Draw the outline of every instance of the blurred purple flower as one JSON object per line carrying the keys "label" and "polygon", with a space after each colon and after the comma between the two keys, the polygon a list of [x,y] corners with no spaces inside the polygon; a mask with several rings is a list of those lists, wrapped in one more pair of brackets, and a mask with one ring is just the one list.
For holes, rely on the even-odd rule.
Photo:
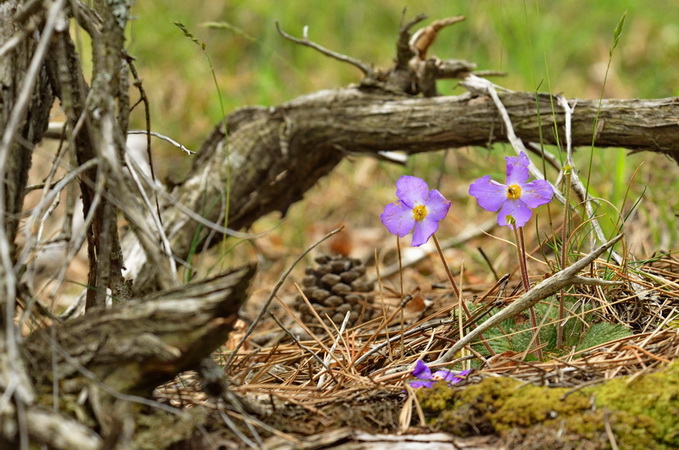
{"label": "blurred purple flower", "polygon": [[380,216],[381,221],[392,234],[403,237],[412,232],[413,233],[412,246],[419,246],[427,242],[432,235],[438,230],[439,223],[447,214],[450,207],[450,202],[444,198],[438,190],[430,190],[425,180],[412,176],[401,176],[396,182],[398,202],[388,204]]}
{"label": "blurred purple flower", "polygon": [[552,187],[546,180],[536,180],[528,182],[530,161],[522,151],[518,157],[506,157],[506,184],[502,184],[493,180],[487,175],[473,182],[469,188],[469,194],[476,197],[478,204],[483,208],[489,211],[499,211],[497,222],[502,226],[510,225],[507,219],[511,216],[514,220],[515,226],[522,227],[528,222],[532,213],[531,209],[550,202],[555,194]]}
{"label": "blurred purple flower", "polygon": [[418,360],[413,370],[413,375],[420,380],[409,382],[409,386],[416,388],[422,387],[431,388],[437,381],[445,381],[450,385],[460,382],[463,378],[471,372],[470,370],[465,370],[458,372],[451,371],[442,369],[432,373],[431,369],[421,360]]}

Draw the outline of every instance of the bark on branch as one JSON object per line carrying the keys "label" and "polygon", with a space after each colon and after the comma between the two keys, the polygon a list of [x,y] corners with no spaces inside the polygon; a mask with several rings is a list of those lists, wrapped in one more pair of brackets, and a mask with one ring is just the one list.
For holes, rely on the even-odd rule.
{"label": "bark on branch", "polygon": [[157,293],[140,300],[127,301],[109,309],[98,308],[79,318],[32,333],[26,341],[25,349],[30,353],[31,372],[36,378],[36,386],[51,386],[54,381],[61,382],[63,394],[79,392],[83,387],[94,382],[121,393],[148,396],[156,386],[173,378],[177,373],[194,368],[224,342],[238,317],[237,313],[247,296],[246,291],[255,271],[255,265],[248,265],[217,277],[171,290]]}

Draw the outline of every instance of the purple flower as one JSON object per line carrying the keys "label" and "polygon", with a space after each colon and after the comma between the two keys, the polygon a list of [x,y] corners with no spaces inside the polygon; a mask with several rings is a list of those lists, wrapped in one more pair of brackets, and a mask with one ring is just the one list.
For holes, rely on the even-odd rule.
{"label": "purple flower", "polygon": [[422,387],[431,388],[437,381],[445,381],[450,385],[460,382],[463,378],[471,372],[470,370],[464,370],[459,372],[455,372],[447,370],[439,370],[432,373],[431,369],[421,360],[418,360],[413,370],[413,375],[420,380],[417,381],[409,382],[409,386],[416,388]]}
{"label": "purple flower", "polygon": [[429,190],[426,182],[419,178],[412,176],[401,176],[396,182],[398,202],[388,204],[380,216],[381,221],[392,234],[403,237],[412,232],[413,233],[412,246],[419,246],[427,242],[432,235],[438,230],[439,222],[445,218],[450,207],[450,202],[444,198],[438,190]]}
{"label": "purple flower", "polygon": [[518,157],[506,157],[506,184],[502,184],[492,180],[489,175],[484,176],[471,184],[469,188],[469,194],[476,197],[478,204],[483,208],[489,211],[499,211],[497,222],[502,226],[510,225],[507,220],[510,215],[517,227],[522,227],[528,222],[532,213],[531,209],[550,202],[554,194],[553,188],[546,180],[535,180],[528,183],[529,173],[528,169],[530,162],[527,156],[522,151]]}

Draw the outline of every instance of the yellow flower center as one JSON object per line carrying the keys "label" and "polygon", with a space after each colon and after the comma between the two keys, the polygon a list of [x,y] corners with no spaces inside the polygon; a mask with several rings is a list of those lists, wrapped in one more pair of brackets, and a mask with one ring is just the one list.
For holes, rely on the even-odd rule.
{"label": "yellow flower center", "polygon": [[518,184],[514,184],[507,187],[507,192],[506,192],[508,200],[509,199],[516,199],[520,198],[521,194],[521,188]]}
{"label": "yellow flower center", "polygon": [[412,212],[413,218],[417,221],[421,221],[427,216],[428,212],[428,211],[425,205],[418,205],[413,208]]}

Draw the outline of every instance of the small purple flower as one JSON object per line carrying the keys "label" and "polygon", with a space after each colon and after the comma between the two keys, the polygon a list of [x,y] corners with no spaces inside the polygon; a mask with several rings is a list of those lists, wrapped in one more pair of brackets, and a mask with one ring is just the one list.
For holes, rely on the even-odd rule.
{"label": "small purple flower", "polygon": [[518,157],[506,157],[506,184],[502,184],[493,180],[487,175],[473,182],[469,188],[469,194],[476,197],[478,204],[483,208],[489,211],[499,211],[497,222],[502,226],[510,225],[507,217],[512,217],[516,227],[522,227],[528,222],[532,213],[531,209],[550,202],[554,194],[552,186],[546,180],[534,180],[528,183],[529,175],[529,168],[530,161],[522,151]]}
{"label": "small purple flower", "polygon": [[381,221],[392,234],[403,237],[412,232],[413,233],[412,246],[419,246],[427,242],[432,235],[438,230],[439,222],[445,218],[450,207],[450,202],[444,198],[438,190],[430,190],[425,180],[412,176],[401,176],[396,182],[398,202],[388,204],[380,216]]}
{"label": "small purple flower", "polygon": [[472,371],[468,370],[457,372],[442,369],[432,373],[431,369],[421,360],[418,360],[413,370],[413,375],[420,380],[417,381],[409,382],[409,386],[416,388],[422,387],[427,388],[431,388],[437,381],[445,381],[450,385],[452,385],[462,381],[463,377],[467,375]]}

